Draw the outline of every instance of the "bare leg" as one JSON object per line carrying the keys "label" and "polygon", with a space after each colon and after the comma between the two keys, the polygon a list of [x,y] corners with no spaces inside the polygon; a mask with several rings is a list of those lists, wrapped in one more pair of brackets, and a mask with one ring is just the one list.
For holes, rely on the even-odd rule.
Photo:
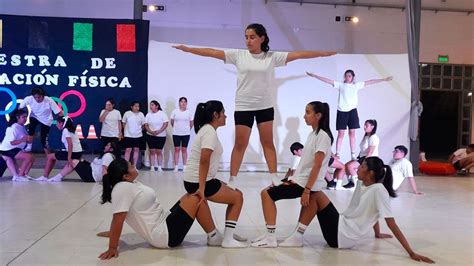
{"label": "bare leg", "polygon": [[270,121],[266,122],[260,123],[257,125],[258,131],[259,129],[260,140],[264,153],[264,154],[267,164],[270,173],[276,173],[277,169],[277,159],[276,150],[273,141],[273,121]]}
{"label": "bare leg", "polygon": [[22,151],[23,152],[19,152],[15,157],[15,159],[18,159],[22,161],[18,174],[21,176],[23,176],[27,173],[27,169],[29,171],[30,166],[31,168],[32,161],[34,161],[34,158],[32,154],[31,153],[27,153]]}
{"label": "bare leg", "polygon": [[357,174],[357,170],[359,166],[359,163],[356,161],[351,161],[346,164],[346,172],[347,172],[352,176],[356,176]]}
{"label": "bare leg", "polygon": [[174,157],[175,167],[177,167],[179,163],[179,157],[180,147],[175,147],[174,152]]}
{"label": "bare leg", "polygon": [[264,218],[267,225],[275,225],[276,221],[277,211],[275,202],[271,199],[266,189],[261,192],[261,194],[262,206],[264,214]]}
{"label": "bare leg", "polygon": [[134,147],[133,150],[134,154],[133,152],[133,165],[136,166],[137,166],[138,157],[139,157],[140,148],[136,147]]}
{"label": "bare leg", "polygon": [[197,213],[196,219],[206,233],[209,233],[216,229],[209,206],[207,202],[208,201],[203,201],[200,205],[199,209],[201,210]]}
{"label": "bare leg", "polygon": [[163,164],[163,157],[162,150],[159,149],[155,150],[157,151],[156,156],[157,154],[157,162],[158,166],[161,166],[162,168]]}
{"label": "bare leg", "polygon": [[[345,130],[338,130],[338,134],[336,142],[336,153],[337,153],[341,152],[341,148],[343,139],[344,138]],[[339,153],[338,156],[340,156]]]}
{"label": "bare leg", "polygon": [[149,161],[150,167],[152,170],[155,165],[156,159],[156,149],[149,149]]}
{"label": "bare leg", "polygon": [[218,203],[228,204],[226,212],[226,219],[228,220],[237,221],[240,215],[243,203],[243,196],[241,191],[232,189],[228,187],[223,183],[221,181],[222,185],[218,192],[212,196],[208,198],[210,201]]}
{"label": "bare leg", "polygon": [[317,213],[325,208],[329,205],[330,201],[328,197],[322,192],[318,191],[320,192],[312,193],[311,192],[309,204],[308,206],[303,206],[301,209],[299,218],[299,222],[305,225],[309,225],[314,218],[314,217]]}
{"label": "bare leg", "polygon": [[355,137],[356,129],[349,129],[349,135],[350,145],[351,153],[354,153],[356,149],[356,139]]}
{"label": "bare leg", "polygon": [[55,155],[54,153],[51,153],[47,154],[47,160],[46,165],[45,167],[43,176],[45,177],[49,177],[49,175],[52,170],[54,166],[56,161]]}
{"label": "bare leg", "polygon": [[74,159],[73,161],[74,167],[72,167],[68,164],[66,164],[64,168],[61,170],[59,174],[64,177],[66,176],[73,171],[76,165],[78,164],[79,160]]}
{"label": "bare leg", "polygon": [[187,161],[187,147],[181,147],[181,150],[183,162],[183,168],[186,165]]}
{"label": "bare leg", "polygon": [[130,161],[130,157],[132,149],[133,148],[126,148],[125,151],[124,158],[126,161]]}
{"label": "bare leg", "polygon": [[235,143],[232,151],[231,158],[230,175],[233,176],[237,176],[238,173],[241,165],[246,148],[247,148],[251,132],[251,128],[241,125],[236,125],[235,138]]}
{"label": "bare leg", "polygon": [[18,176],[18,171],[17,171],[15,162],[13,158],[6,156],[2,156],[6,163],[8,168],[13,175],[14,176]]}

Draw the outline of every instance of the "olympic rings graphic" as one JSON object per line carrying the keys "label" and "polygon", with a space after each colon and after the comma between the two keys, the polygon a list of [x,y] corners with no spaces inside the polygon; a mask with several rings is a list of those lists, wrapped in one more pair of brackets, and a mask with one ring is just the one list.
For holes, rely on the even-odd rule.
{"label": "olympic rings graphic", "polygon": [[[81,103],[81,105],[78,111],[69,113],[69,117],[73,118],[76,117],[80,116],[85,110],[86,108],[86,102],[85,98],[79,91],[75,90],[70,90],[60,94],[62,95],[58,98],[61,100],[64,100],[67,96],[72,95],[74,95],[78,97]],[[65,104],[64,105],[65,107]]]}
{"label": "olympic rings graphic", "polygon": [[[6,106],[5,108],[6,110],[12,106],[13,105],[13,101],[10,101]],[[23,99],[17,99],[16,102],[17,104],[21,104],[23,101]],[[31,113],[31,107],[28,105],[27,104],[28,114],[32,114]],[[5,114],[5,115],[7,122],[10,120],[10,116],[9,114]],[[26,121],[25,125],[28,125],[30,120],[29,119],[30,116],[28,115],[27,121]]]}
{"label": "olympic rings graphic", "polygon": [[[63,111],[63,115],[66,116],[68,116],[68,108],[66,104],[60,99],[56,97],[52,96],[51,99],[52,99],[56,102],[58,103],[59,108]],[[53,125],[57,123],[58,122],[54,121],[52,123]]]}
{"label": "olympic rings graphic", "polygon": [[4,115],[8,114],[12,112],[16,109],[17,105],[17,98],[15,94],[9,89],[4,87],[0,87],[0,92],[6,92],[11,98],[12,105],[4,111],[0,111],[0,115]]}

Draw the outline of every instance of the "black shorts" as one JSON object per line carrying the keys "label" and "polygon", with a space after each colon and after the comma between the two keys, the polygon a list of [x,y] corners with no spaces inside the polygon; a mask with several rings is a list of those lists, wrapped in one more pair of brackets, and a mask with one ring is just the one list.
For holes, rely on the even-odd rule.
{"label": "black shorts", "polygon": [[251,111],[235,111],[234,114],[235,125],[243,125],[252,128],[254,120],[255,119],[257,123],[257,125],[264,122],[273,121],[274,119],[274,107],[266,109]]}
{"label": "black shorts", "polygon": [[134,138],[129,137],[125,137],[124,140],[123,144],[125,148],[140,148],[141,144],[142,137]]}
{"label": "black shorts", "polygon": [[460,161],[458,161],[454,163],[453,166],[456,170],[461,170],[462,168],[461,163],[460,165]]}
{"label": "black shorts", "polygon": [[[220,189],[222,185],[222,184],[219,180],[214,178],[206,182],[205,193],[204,191],[205,197],[210,197],[216,194]],[[199,188],[199,183],[195,183],[184,181],[184,186],[187,193],[192,194],[196,192]]]}
{"label": "black shorts", "polygon": [[328,166],[330,167],[334,162],[334,158],[332,157],[331,156],[328,162]]}
{"label": "black shorts", "polygon": [[190,229],[194,221],[194,219],[190,217],[180,205],[180,200],[170,209],[171,214],[166,218],[166,222],[168,230],[168,247],[174,247],[179,246],[183,241],[186,235]]}
{"label": "black shorts", "polygon": [[317,213],[317,215],[324,238],[330,247],[338,248],[338,232],[339,214],[334,205],[330,201],[329,205]]}
{"label": "black shorts", "polygon": [[118,143],[119,141],[118,137],[111,137],[101,136],[100,139],[102,143],[103,148],[105,148],[105,146],[109,143]]}
{"label": "black shorts", "polygon": [[[270,187],[267,191],[271,199],[275,202],[282,199],[291,199],[300,198],[304,192],[304,188],[297,184],[293,183],[284,183],[284,184],[277,186]],[[312,191],[311,191],[310,193],[317,193]]]}
{"label": "black shorts", "polygon": [[[66,151],[56,151],[55,154],[55,158],[58,160],[63,161],[67,161],[68,159],[68,152]],[[72,152],[72,159],[77,159],[77,160],[81,159],[82,155],[82,152]]]}
{"label": "black shorts", "polygon": [[347,112],[345,112],[337,110],[336,125],[336,130],[346,130],[347,128],[352,129],[356,129],[360,128],[359,122],[359,118],[357,110],[357,108],[355,108]]}
{"label": "black shorts", "polygon": [[149,149],[157,149],[162,150],[164,146],[166,139],[166,137],[151,136],[151,135],[146,134],[145,137],[146,141],[148,145]]}
{"label": "black shorts", "polygon": [[81,179],[85,182],[95,182],[95,180],[93,177],[92,170],[90,162],[83,160],[78,163],[74,169]]}
{"label": "black shorts", "polygon": [[173,139],[174,147],[178,147],[187,148],[190,139],[190,135],[182,135],[184,136],[177,135],[173,135]]}
{"label": "black shorts", "polygon": [[20,152],[21,152],[21,149],[19,148],[15,148],[10,150],[4,151],[0,151],[0,153],[2,156],[6,156],[11,158],[15,158],[16,155]]}

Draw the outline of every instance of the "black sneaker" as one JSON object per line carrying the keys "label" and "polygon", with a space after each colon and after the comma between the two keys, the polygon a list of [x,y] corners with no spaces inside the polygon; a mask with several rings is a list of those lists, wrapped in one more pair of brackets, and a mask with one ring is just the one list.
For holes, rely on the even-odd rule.
{"label": "black sneaker", "polygon": [[355,185],[353,181],[351,180],[345,185],[342,186],[346,189],[352,189]]}
{"label": "black sneaker", "polygon": [[332,181],[327,182],[327,186],[326,189],[331,190],[335,190],[336,188],[336,183],[333,179]]}

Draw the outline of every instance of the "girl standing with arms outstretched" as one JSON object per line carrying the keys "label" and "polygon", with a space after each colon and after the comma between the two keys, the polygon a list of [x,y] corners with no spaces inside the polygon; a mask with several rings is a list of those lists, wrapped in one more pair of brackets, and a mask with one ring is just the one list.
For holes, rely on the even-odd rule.
{"label": "girl standing with arms outstretched", "polygon": [[300,59],[334,55],[334,52],[309,51],[279,52],[270,52],[268,35],[264,26],[260,24],[249,24],[245,31],[245,37],[247,50],[222,50],[207,48],[193,48],[182,45],[173,46],[177,49],[194,54],[223,60],[227,64],[234,64],[237,69],[237,80],[236,103],[234,117],[236,130],[234,147],[231,156],[231,164],[229,186],[234,187],[233,182],[239,171],[249,141],[254,119],[256,121],[264,154],[274,186],[282,183],[277,175],[277,159],[275,147],[273,141],[274,99],[271,85],[273,81],[275,68],[284,66],[289,62]]}
{"label": "girl standing with arms outstretched", "polygon": [[356,129],[360,128],[359,122],[359,118],[357,110],[358,102],[358,91],[366,86],[376,84],[385,81],[389,81],[393,79],[391,76],[383,79],[375,79],[359,82],[354,82],[355,74],[353,70],[346,70],[344,74],[344,81],[343,83],[311,73],[307,72],[308,75],[331,85],[339,91],[338,105],[336,121],[336,129],[338,132],[336,143],[336,156],[339,157],[342,143],[345,132],[349,127],[349,137],[351,152],[351,160],[356,160],[355,145],[355,133]]}

